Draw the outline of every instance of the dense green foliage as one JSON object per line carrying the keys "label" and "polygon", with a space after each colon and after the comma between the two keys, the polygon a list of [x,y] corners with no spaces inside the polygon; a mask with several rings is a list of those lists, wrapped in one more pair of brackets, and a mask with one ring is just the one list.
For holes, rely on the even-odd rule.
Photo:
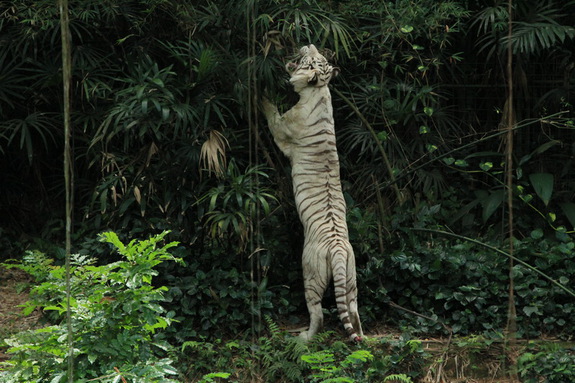
{"label": "dense green foliage", "polygon": [[[402,325],[418,333],[443,332],[446,324],[456,334],[466,334],[480,331],[496,337],[505,326],[508,290],[507,257],[465,241],[454,241],[438,236],[424,236],[409,231],[406,237],[388,257],[372,257],[361,272],[365,299],[369,302],[376,302],[381,296],[400,305],[430,316],[432,320],[405,315],[401,312],[396,312],[392,315]],[[514,268],[517,311],[521,311],[518,319],[520,338],[532,338],[547,334],[555,334],[569,337],[575,329],[570,319],[575,308],[573,297],[540,275],[518,263]],[[531,236],[515,243],[517,255],[563,285],[569,286],[575,271],[573,254],[575,243],[563,234],[556,238],[540,238],[535,231]],[[368,306],[374,318],[389,315],[389,307],[375,304]]]}
{"label": "dense green foliage", "polygon": [[554,345],[541,349],[536,347],[532,347],[523,354],[519,359],[519,371],[523,382],[528,383],[534,383],[538,382],[549,383],[557,383],[569,381],[575,379],[575,350],[572,348],[567,350],[560,346]]}
{"label": "dense green foliage", "polygon": [[[179,280],[169,291],[188,289],[192,303],[185,309],[166,310],[172,298],[167,287],[154,287],[152,282],[158,278],[158,270],[162,264],[173,265],[182,261],[168,252],[180,253],[182,249],[176,242],[164,242],[167,232],[142,241],[133,240],[124,245],[113,232],[101,235],[106,251],[112,250],[122,255],[122,260],[97,266],[93,257],[73,255],[71,287],[72,295],[71,310],[73,329],[75,383],[92,380],[107,381],[175,382],[177,377],[206,383],[226,379],[236,382],[250,382],[255,379],[273,382],[353,382],[393,381],[413,382],[423,377],[429,363],[444,364],[425,351],[422,342],[405,335],[395,339],[391,337],[368,338],[360,345],[350,345],[340,341],[333,342],[333,332],[320,333],[308,344],[281,329],[269,316],[265,317],[266,335],[258,338],[238,337],[227,341],[213,336],[221,322],[237,328],[246,325],[247,315],[241,308],[251,304],[240,285],[204,285],[205,278],[190,276],[196,282],[192,288]],[[67,307],[65,299],[65,270],[42,253],[30,251],[21,262],[11,262],[3,266],[22,269],[34,277],[30,300],[24,308],[24,314],[38,308],[46,312],[46,317],[53,325],[19,333],[4,341],[12,358],[0,368],[0,376],[8,382],[66,381],[69,349],[65,341],[67,333],[63,315]],[[461,246],[449,260],[445,251],[439,251],[446,263],[444,278],[456,268],[468,268],[466,284],[457,279],[450,283],[438,284],[434,277],[439,275],[436,258],[434,270],[425,270],[428,266],[395,254],[391,260],[401,263],[393,269],[409,271],[419,282],[429,278],[429,282],[407,283],[400,280],[402,273],[397,277],[397,285],[410,285],[409,289],[397,297],[406,301],[435,293],[435,302],[412,303],[441,313],[453,313],[451,318],[438,319],[438,315],[416,324],[412,319],[398,322],[410,333],[438,331],[438,322],[450,324],[456,332],[469,331],[478,322],[488,331],[484,341],[474,344],[487,346],[499,337],[488,324],[501,320],[497,304],[506,297],[495,282],[492,287],[478,287],[482,281],[503,279],[496,273],[492,275],[480,267],[480,261],[491,261],[488,256],[480,260],[464,256],[469,247]],[[545,307],[525,306],[523,311],[534,323],[520,323],[523,329],[553,328],[556,332],[573,331],[568,319],[573,307],[571,302],[563,306],[564,313],[552,312],[559,306],[554,295],[562,296],[536,279],[527,279],[535,288],[522,284],[517,285],[518,295],[530,302],[546,302]],[[519,359],[519,373],[529,382],[543,376],[550,382],[559,382],[572,376],[572,353],[560,347],[549,350],[539,350],[534,346],[526,350]],[[372,271],[389,278],[384,271],[368,268],[365,277],[367,290]],[[194,301],[193,297],[200,299],[208,293],[216,303]],[[182,342],[180,350],[166,342],[166,338]],[[252,307],[253,312],[271,308],[271,299],[268,306]],[[227,275],[228,281],[239,277],[236,270]],[[393,298],[396,292],[390,288],[385,294]],[[563,250],[573,248],[573,242],[564,244]],[[184,326],[177,321],[193,323]],[[532,296],[545,292],[545,297]],[[529,274],[518,268],[517,273]],[[478,317],[485,311],[488,317]],[[459,345],[471,342],[460,340]]]}
{"label": "dense green foliage", "polygon": [[[508,260],[499,254],[466,241],[410,230],[414,228],[440,229],[462,234],[501,249],[508,247],[503,120],[506,103],[505,52],[510,45],[513,53],[515,117],[513,180],[515,255],[561,284],[570,285],[575,271],[575,142],[574,103],[575,1],[527,0],[515,4],[511,39],[507,35],[507,3],[497,0],[436,1],[432,0],[296,0],[282,1],[70,0],[73,65],[74,252],[80,254],[76,270],[97,271],[123,261],[93,238],[102,231],[114,230],[122,240],[148,237],[169,229],[168,239],[182,244],[172,250],[186,265],[167,262],[157,265],[159,275],[141,285],[164,286],[162,308],[153,315],[176,320],[160,336],[177,346],[199,340],[198,350],[216,341],[213,334],[259,336],[266,328],[265,315],[297,324],[304,307],[299,260],[303,235],[293,204],[288,162],[275,146],[257,109],[259,97],[266,91],[287,109],[295,100],[282,67],[299,46],[310,43],[330,50],[341,73],[332,85],[337,137],[351,239],[357,254],[361,313],[367,328],[381,320],[411,332],[500,334],[507,320]],[[58,8],[52,0],[7,0],[0,9],[0,259],[19,258],[28,250],[39,250],[54,256],[54,266],[61,266],[64,229],[62,82]],[[530,269],[514,265],[519,335],[532,338],[546,333],[568,338],[575,330],[573,297]],[[90,316],[112,306],[90,300]],[[387,305],[392,302],[429,318],[425,319]],[[197,379],[218,369],[207,367],[194,375]],[[335,360],[340,369],[350,352]],[[120,314],[106,311],[113,321]],[[101,362],[99,373],[110,367]],[[57,309],[48,318],[58,320]],[[157,335],[143,331],[148,340]]]}
{"label": "dense green foliage", "polygon": [[73,333],[73,352],[69,348],[64,318],[67,307],[66,297],[65,268],[52,265],[52,260],[41,253],[30,252],[22,263],[8,264],[7,267],[17,267],[31,274],[39,282],[31,290],[32,298],[23,310],[28,313],[37,308],[57,314],[52,318],[54,325],[20,333],[6,342],[13,357],[6,363],[11,367],[3,378],[3,382],[63,382],[68,380],[67,360],[72,357],[74,361],[74,382],[86,382],[95,379],[107,382],[118,382],[120,377],[139,382],[175,382],[178,373],[170,358],[173,354],[173,348],[158,336],[160,330],[165,329],[171,323],[173,314],[168,312],[161,306],[167,287],[154,287],[151,280],[158,274],[156,267],[164,261],[179,261],[167,252],[178,243],[162,243],[165,233],[143,241],[132,241],[126,245],[112,232],[102,234],[101,241],[111,245],[122,256],[122,260],[99,266],[95,265],[95,259],[80,255],[73,256],[70,285],[73,299],[70,303]]}
{"label": "dense green foliage", "polygon": [[280,330],[277,324],[267,317],[269,336],[259,338],[256,344],[236,340],[227,342],[217,339],[211,342],[205,340],[186,342],[183,347],[186,352],[186,360],[190,361],[188,374],[193,380],[205,375],[207,370],[228,371],[231,380],[240,382],[260,379],[271,382],[354,382],[393,381],[394,376],[408,383],[423,376],[426,359],[429,355],[424,350],[421,342],[404,337],[397,339],[384,338],[367,340],[361,348],[338,341],[331,343],[327,340],[334,335],[330,332],[318,334],[311,343],[306,343]]}
{"label": "dense green foliage", "polygon": [[[342,342],[326,343],[331,334],[327,332],[317,336],[314,342],[307,344],[281,330],[270,317],[265,317],[270,336],[260,338],[256,344],[239,339],[227,342],[217,339],[211,341],[195,336],[199,340],[183,342],[180,355],[165,339],[166,330],[175,320],[173,311],[166,311],[161,304],[166,302],[166,287],[152,287],[152,279],[158,275],[157,266],[166,261],[182,262],[168,253],[177,249],[177,242],[164,243],[166,232],[146,240],[123,244],[114,232],[101,235],[101,242],[112,245],[123,259],[112,263],[96,266],[93,258],[82,255],[73,255],[71,287],[73,299],[70,305],[73,329],[73,356],[64,341],[67,334],[63,315],[66,309],[64,268],[53,265],[53,260],[38,252],[29,252],[22,262],[10,262],[3,266],[24,270],[34,277],[37,284],[31,288],[31,299],[24,308],[26,314],[37,308],[55,315],[47,315],[54,325],[19,333],[5,341],[12,358],[1,367],[8,367],[0,375],[5,382],[59,382],[67,380],[67,359],[74,357],[74,382],[100,381],[117,382],[122,379],[141,382],[175,382],[178,375],[205,382],[232,376],[235,381],[252,381],[249,377],[240,378],[247,373],[261,376],[270,381],[325,381],[329,380],[367,382],[401,371],[412,377],[421,376],[424,358],[421,342],[407,339],[393,340],[370,340],[366,346],[373,350],[354,349]],[[178,373],[173,360],[179,354],[182,359]],[[230,322],[237,321],[231,313]]]}

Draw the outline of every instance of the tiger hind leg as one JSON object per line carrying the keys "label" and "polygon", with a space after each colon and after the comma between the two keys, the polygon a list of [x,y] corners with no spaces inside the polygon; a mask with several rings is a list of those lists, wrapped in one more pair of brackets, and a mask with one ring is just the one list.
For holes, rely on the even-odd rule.
{"label": "tiger hind leg", "polygon": [[323,326],[323,311],[321,303],[325,291],[327,287],[328,276],[327,273],[321,273],[319,276],[317,272],[311,275],[306,275],[304,270],[304,280],[305,296],[308,310],[310,317],[310,322],[309,329],[303,332],[299,335],[302,340],[309,341],[314,335],[318,333]]}

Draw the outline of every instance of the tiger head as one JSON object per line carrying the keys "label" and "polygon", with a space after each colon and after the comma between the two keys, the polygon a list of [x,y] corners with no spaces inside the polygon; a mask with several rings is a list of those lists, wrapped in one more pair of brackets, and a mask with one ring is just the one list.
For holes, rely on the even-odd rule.
{"label": "tiger head", "polygon": [[291,62],[286,65],[286,69],[291,76],[290,83],[294,86],[294,90],[298,93],[306,87],[320,87],[327,86],[332,77],[338,76],[339,69],[330,65],[325,57],[320,53],[312,43],[311,45],[300,48],[300,58],[299,63]]}

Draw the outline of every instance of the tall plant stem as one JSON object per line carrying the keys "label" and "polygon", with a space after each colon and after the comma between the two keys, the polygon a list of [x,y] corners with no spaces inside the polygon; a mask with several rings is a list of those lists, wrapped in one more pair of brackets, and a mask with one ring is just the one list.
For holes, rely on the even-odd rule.
{"label": "tall plant stem", "polygon": [[377,145],[385,165],[391,182],[390,183],[396,195],[399,204],[402,204],[403,200],[401,193],[397,185],[395,177],[392,166],[386,153],[375,131],[371,125],[365,117],[353,103],[338,90],[334,88],[333,91],[343,100],[351,107],[354,112],[360,119],[365,125],[368,129],[373,138]]}
{"label": "tall plant stem", "polygon": [[71,312],[70,305],[71,301],[70,282],[71,231],[72,225],[72,205],[73,207],[72,194],[73,176],[72,167],[70,137],[71,135],[70,100],[71,78],[71,42],[69,26],[68,0],[59,0],[62,54],[63,82],[64,126],[64,174],[66,206],[65,213],[66,224],[65,228],[66,278],[66,300],[67,308],[66,315],[68,351],[68,382],[73,383],[74,377],[73,368],[74,364],[73,345],[73,333],[71,321]]}
{"label": "tall plant stem", "polygon": [[[257,14],[257,1],[252,0],[247,3],[246,22],[247,55],[249,59],[247,63],[247,95],[249,139],[249,161],[250,169],[257,161],[258,143],[259,138],[257,101],[258,99],[255,68],[254,67],[254,59],[256,55],[256,42],[254,21]],[[257,310],[251,310],[252,314],[252,341],[259,339],[262,321],[261,310],[261,292],[259,289],[262,279],[261,271],[259,237],[261,220],[261,216],[259,206],[256,206],[255,217],[249,217],[255,224],[250,225],[249,233],[250,239],[250,265],[251,271],[250,276],[252,284],[251,297],[251,303],[253,308],[257,307]],[[257,171],[255,174],[255,187],[259,187],[259,176]],[[249,192],[255,193],[256,189]],[[255,188],[252,184],[251,188]]]}
{"label": "tall plant stem", "polygon": [[515,123],[514,116],[513,72],[512,29],[512,19],[513,1],[508,0],[508,25],[507,58],[506,74],[507,80],[507,93],[505,123],[507,133],[506,138],[505,155],[506,171],[505,176],[506,180],[508,219],[509,261],[509,281],[508,304],[508,314],[506,330],[506,339],[510,348],[511,354],[511,375],[516,376],[514,350],[516,346],[517,326],[517,318],[514,291],[514,277],[513,273],[514,263],[514,251],[513,242],[514,232],[513,209],[513,127]]}

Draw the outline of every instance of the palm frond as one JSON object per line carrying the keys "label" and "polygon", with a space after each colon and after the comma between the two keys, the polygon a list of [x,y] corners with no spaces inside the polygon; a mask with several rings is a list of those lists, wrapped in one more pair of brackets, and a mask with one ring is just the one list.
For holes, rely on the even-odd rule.
{"label": "palm frond", "polygon": [[[342,48],[349,58],[353,45],[352,30],[346,22],[339,16],[322,7],[318,2],[310,0],[292,0],[288,3],[279,4],[277,8],[271,12],[270,17],[273,20],[282,20],[280,32],[282,36],[291,40],[294,46],[298,46],[303,44],[314,43],[321,47],[328,45],[332,47],[337,57],[340,56]],[[316,36],[321,36],[319,40]]]}
{"label": "palm frond", "polygon": [[510,41],[514,54],[522,54],[533,55],[552,48],[562,43],[567,39],[575,39],[575,28],[570,25],[564,25],[559,22],[564,18],[562,8],[552,0],[532,2],[528,1],[521,3],[514,8],[514,18],[511,38],[507,34],[509,17],[506,3],[486,8],[476,15],[475,19],[471,25],[477,27],[479,38],[477,42],[480,51],[488,51],[488,58],[495,52],[502,54],[507,48]]}
{"label": "palm frond", "polygon": [[[522,53],[523,54],[536,54],[540,52],[551,48],[563,42],[568,38],[572,40],[575,36],[575,27],[560,25],[555,22],[546,22],[535,23],[527,22],[516,22],[514,26],[513,32],[510,40],[512,45],[514,54]],[[507,45],[509,39],[506,35],[501,42],[502,47]]]}
{"label": "palm frond", "polygon": [[227,160],[226,157],[226,150],[229,146],[227,139],[219,131],[211,130],[208,139],[202,144],[200,155],[200,165],[202,170],[207,170],[209,174],[214,173],[219,178],[224,177]]}
{"label": "palm frond", "polygon": [[0,125],[0,135],[7,138],[7,146],[18,140],[20,149],[26,149],[29,162],[31,163],[38,148],[37,140],[41,140],[45,149],[49,146],[49,141],[54,142],[55,133],[57,129],[56,115],[45,113],[34,112],[22,119],[14,119],[2,122]]}

